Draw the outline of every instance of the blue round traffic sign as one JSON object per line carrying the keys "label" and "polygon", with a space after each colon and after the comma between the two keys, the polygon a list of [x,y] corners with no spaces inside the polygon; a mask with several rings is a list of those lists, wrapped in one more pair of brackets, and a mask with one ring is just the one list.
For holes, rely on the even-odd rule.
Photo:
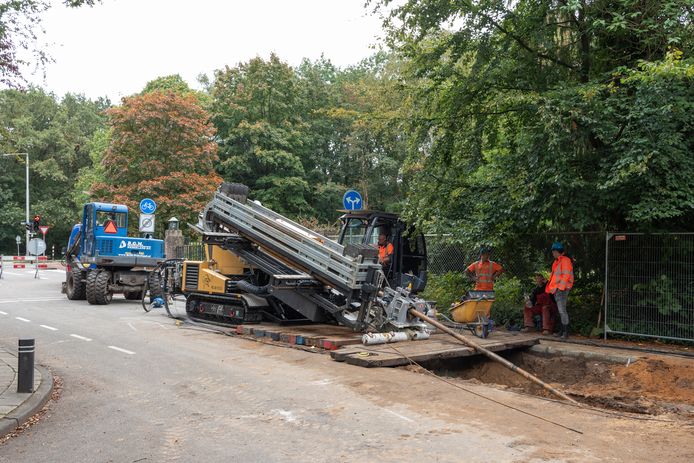
{"label": "blue round traffic sign", "polygon": [[360,193],[354,190],[348,190],[343,196],[343,203],[344,209],[349,210],[358,210],[363,209],[363,202]]}
{"label": "blue round traffic sign", "polygon": [[157,206],[154,200],[153,200],[149,198],[146,198],[141,200],[139,205],[140,209],[140,211],[144,214],[153,214],[156,210]]}

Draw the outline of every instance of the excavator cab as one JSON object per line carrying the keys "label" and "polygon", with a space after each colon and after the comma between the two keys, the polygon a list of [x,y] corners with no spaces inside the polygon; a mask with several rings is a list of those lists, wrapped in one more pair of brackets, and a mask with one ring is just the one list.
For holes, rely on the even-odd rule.
{"label": "excavator cab", "polygon": [[426,245],[424,236],[402,222],[397,215],[383,212],[361,210],[359,211],[346,211],[340,218],[342,224],[338,240],[344,246],[351,245],[368,245],[378,248],[379,234],[385,234],[388,240],[393,246],[393,254],[389,264],[382,266],[390,287],[411,287],[412,293],[418,293],[425,289],[427,278],[427,262]]}

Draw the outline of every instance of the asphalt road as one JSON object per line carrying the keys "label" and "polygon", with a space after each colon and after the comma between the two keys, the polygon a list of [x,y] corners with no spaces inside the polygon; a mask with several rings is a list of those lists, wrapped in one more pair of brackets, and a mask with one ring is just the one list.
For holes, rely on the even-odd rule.
{"label": "asphalt road", "polygon": [[261,344],[175,323],[160,312],[145,313],[139,304],[117,297],[110,306],[90,306],[84,301],[69,301],[59,292],[64,273],[48,270],[36,281],[31,271],[6,271],[0,283],[0,344],[14,346],[18,337],[34,337],[37,345],[37,360],[63,379],[63,394],[40,423],[0,446],[0,462],[163,462],[382,461],[648,461],[656,458],[671,461],[693,461],[694,455],[691,438],[692,428],[680,423],[637,421],[590,412],[474,383],[462,383],[470,390],[577,429],[581,435],[457,389],[427,375],[400,369],[365,369],[333,362],[329,356]]}

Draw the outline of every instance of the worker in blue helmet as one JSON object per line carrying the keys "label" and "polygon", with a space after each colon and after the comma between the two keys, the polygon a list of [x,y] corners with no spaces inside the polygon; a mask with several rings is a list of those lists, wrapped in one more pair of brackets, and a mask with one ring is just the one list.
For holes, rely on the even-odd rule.
{"label": "worker in blue helmet", "polygon": [[573,264],[571,259],[565,255],[565,250],[563,244],[559,242],[554,242],[551,248],[552,254],[555,259],[552,266],[552,272],[548,283],[545,290],[548,294],[554,295],[561,321],[562,328],[559,334],[563,340],[568,337],[569,323],[569,317],[567,307],[568,295],[573,286],[574,280]]}

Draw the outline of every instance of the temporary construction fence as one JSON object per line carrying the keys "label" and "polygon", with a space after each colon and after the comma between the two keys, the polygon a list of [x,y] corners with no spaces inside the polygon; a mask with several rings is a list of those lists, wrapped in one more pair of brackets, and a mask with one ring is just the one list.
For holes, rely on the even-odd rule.
{"label": "temporary construction fence", "polygon": [[690,341],[694,341],[694,233],[645,234],[629,233],[608,233],[606,237],[605,316],[604,326],[605,338],[610,333]]}
{"label": "temporary construction fence", "polygon": [[34,278],[39,278],[39,271],[44,270],[48,268],[47,260],[47,256],[4,256],[0,255],[0,278],[2,278],[5,267],[7,267],[12,270],[32,268],[35,270]]}
{"label": "temporary construction fence", "polygon": [[[568,256],[574,261],[574,269],[577,275],[577,280],[602,282],[604,265],[604,232],[549,232],[547,233],[518,234],[503,247],[493,247],[491,259],[502,265],[508,275],[527,281],[537,272],[549,272],[553,260],[551,249],[553,242],[558,241],[564,245]],[[426,235],[429,273],[439,275],[451,272],[462,273],[472,263],[479,259],[480,245],[465,245],[453,242],[451,235]]]}

